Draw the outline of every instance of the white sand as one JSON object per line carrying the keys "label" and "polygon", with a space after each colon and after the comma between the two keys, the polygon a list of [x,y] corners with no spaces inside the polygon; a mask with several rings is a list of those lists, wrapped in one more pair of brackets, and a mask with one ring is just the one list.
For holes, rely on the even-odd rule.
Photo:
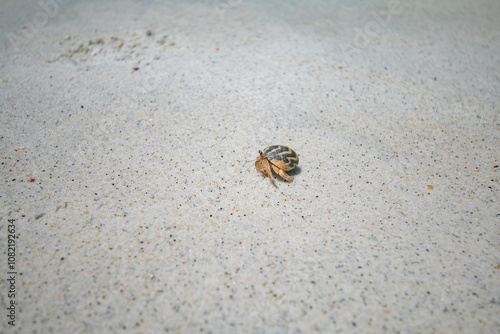
{"label": "white sand", "polygon": [[[37,1],[3,0],[0,5],[0,134],[2,178],[0,244],[6,245],[8,219],[16,219],[15,298],[9,298],[7,254],[1,255],[1,333],[98,333],[111,332],[152,333],[171,332],[194,333],[495,333],[500,327],[499,129],[500,75],[500,2],[494,1],[399,2],[395,1],[336,1],[280,2],[236,0],[221,1],[65,1],[42,8]],[[300,170],[293,183],[277,182],[277,189],[252,167],[259,150],[273,144],[286,144],[300,154]],[[13,299],[16,303],[16,327],[9,326],[6,308]]]}

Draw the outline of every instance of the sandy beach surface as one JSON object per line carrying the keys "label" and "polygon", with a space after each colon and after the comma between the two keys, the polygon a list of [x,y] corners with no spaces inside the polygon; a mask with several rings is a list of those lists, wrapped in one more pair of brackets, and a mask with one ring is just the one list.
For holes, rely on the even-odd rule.
{"label": "sandy beach surface", "polygon": [[[0,333],[498,333],[500,326],[500,209],[499,201],[500,127],[500,1],[319,1],[210,0],[202,1],[104,0],[3,0],[0,4],[0,144],[1,178]],[[259,151],[273,144],[287,145],[298,153],[300,161],[292,183],[278,179],[274,185],[253,167]]]}

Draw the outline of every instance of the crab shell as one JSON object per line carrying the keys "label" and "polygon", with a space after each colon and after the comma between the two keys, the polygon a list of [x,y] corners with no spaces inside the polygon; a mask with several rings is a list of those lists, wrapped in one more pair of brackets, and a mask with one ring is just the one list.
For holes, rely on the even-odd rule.
{"label": "crab shell", "polygon": [[292,181],[293,177],[288,175],[285,171],[291,171],[298,165],[299,161],[298,155],[291,149],[285,146],[279,145],[275,145],[268,147],[262,151],[259,151],[260,155],[255,162],[255,166],[258,172],[269,176],[272,181],[274,181],[272,170],[273,171],[287,181]]}

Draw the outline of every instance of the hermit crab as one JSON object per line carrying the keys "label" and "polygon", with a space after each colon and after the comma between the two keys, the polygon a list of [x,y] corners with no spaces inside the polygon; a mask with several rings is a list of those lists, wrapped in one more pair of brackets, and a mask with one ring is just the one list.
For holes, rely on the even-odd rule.
{"label": "hermit crab", "polygon": [[293,177],[284,172],[293,170],[298,165],[299,161],[297,153],[288,147],[281,145],[274,145],[268,147],[261,151],[259,151],[260,154],[255,163],[256,170],[264,175],[268,175],[272,182],[274,182],[273,171],[286,181],[292,181]]}

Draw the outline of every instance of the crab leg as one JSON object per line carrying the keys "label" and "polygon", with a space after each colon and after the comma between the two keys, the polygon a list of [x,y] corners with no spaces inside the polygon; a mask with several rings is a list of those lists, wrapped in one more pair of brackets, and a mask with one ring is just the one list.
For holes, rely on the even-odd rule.
{"label": "crab leg", "polygon": [[[274,182],[275,180],[272,173],[271,168],[272,162],[271,164],[266,158],[267,165],[266,166],[266,171],[271,180],[272,181]],[[273,170],[274,168],[274,166],[272,166]]]}
{"label": "crab leg", "polygon": [[273,165],[272,167],[275,172],[281,176],[281,177],[287,181],[292,181],[293,179],[293,177],[288,175],[284,171]]}

